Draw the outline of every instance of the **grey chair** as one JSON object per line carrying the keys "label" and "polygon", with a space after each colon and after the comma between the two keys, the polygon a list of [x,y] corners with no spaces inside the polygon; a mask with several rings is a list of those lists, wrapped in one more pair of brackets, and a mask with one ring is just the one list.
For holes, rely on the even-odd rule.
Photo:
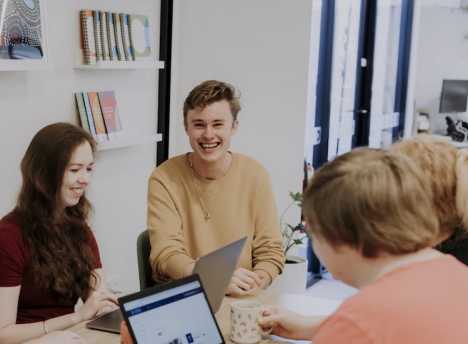
{"label": "grey chair", "polygon": [[151,250],[151,247],[149,239],[149,234],[147,230],[142,231],[137,238],[137,253],[138,267],[140,286],[140,290],[142,290],[155,285],[155,283],[152,277],[152,270],[151,266],[149,262],[149,258]]}

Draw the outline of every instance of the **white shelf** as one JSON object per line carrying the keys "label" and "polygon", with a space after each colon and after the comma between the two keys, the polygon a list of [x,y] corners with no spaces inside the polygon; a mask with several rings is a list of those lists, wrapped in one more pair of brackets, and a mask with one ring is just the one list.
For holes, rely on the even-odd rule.
{"label": "white shelf", "polygon": [[47,61],[44,59],[40,59],[34,60],[30,59],[28,60],[0,59],[0,71],[26,71],[39,70],[43,70],[47,69]]}
{"label": "white shelf", "polygon": [[118,70],[123,69],[121,70],[144,69],[164,69],[164,61],[100,61],[95,64],[88,65],[86,64],[77,64],[74,69],[83,70]]}
{"label": "white shelf", "polygon": [[160,142],[162,139],[162,134],[153,134],[155,135],[143,136],[139,137],[133,136],[124,136],[115,138],[108,141],[102,142],[98,142],[97,150],[100,151],[122,148],[149,143]]}

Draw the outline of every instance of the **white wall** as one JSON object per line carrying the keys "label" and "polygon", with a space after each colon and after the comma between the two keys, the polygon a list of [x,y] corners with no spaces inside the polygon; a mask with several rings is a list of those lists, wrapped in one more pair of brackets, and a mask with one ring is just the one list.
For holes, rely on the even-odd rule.
{"label": "white wall", "polygon": [[[174,10],[173,58],[170,155],[174,155],[190,150],[183,128],[182,115],[183,100],[192,87],[205,79],[217,79],[230,82],[241,91],[242,110],[239,115],[240,127],[233,143],[233,150],[247,154],[259,160],[271,174],[279,210],[284,209],[289,202],[288,191],[301,191],[303,173],[305,116],[306,112],[312,0],[285,1],[281,0],[232,1],[226,0],[176,0]],[[299,210],[290,213],[297,220]]]}
{"label": "white wall", "polygon": [[438,6],[425,6],[420,9],[420,25],[417,43],[417,61],[415,77],[415,90],[414,94],[415,110],[427,112],[433,115],[432,125],[436,130],[445,128],[444,115],[438,115],[439,105],[443,79],[468,79],[468,10]]}
{"label": "white wall", "polygon": [[[48,69],[43,71],[17,72],[0,72],[0,152],[2,159],[0,174],[0,217],[12,209],[20,184],[19,163],[30,140],[37,130],[46,125],[58,121],[77,121],[73,96],[74,91],[115,90],[124,128],[133,133],[151,134],[156,131],[157,71],[144,70],[96,71],[79,71],[73,69],[75,57],[79,48],[79,29],[78,12],[80,8],[101,9],[119,12],[146,14],[150,17],[155,35],[159,32],[159,1],[144,0],[136,1],[114,0],[85,0],[75,1],[50,0],[41,2],[45,9],[49,62]],[[136,256],[136,236],[146,225],[146,191],[147,179],[155,163],[155,143],[98,153],[96,170],[88,195],[95,208],[92,225],[100,247],[104,268],[113,287],[125,290],[135,290],[138,286],[138,278]],[[160,51],[156,45],[155,52]]]}

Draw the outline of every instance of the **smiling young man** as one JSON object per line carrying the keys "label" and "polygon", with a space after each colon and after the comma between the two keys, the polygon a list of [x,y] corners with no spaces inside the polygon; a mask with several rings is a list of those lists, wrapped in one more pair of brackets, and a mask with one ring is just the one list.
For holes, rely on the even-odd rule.
{"label": "smiling young man", "polygon": [[282,270],[284,262],[279,224],[269,176],[267,172],[258,162],[246,156],[229,150],[232,137],[238,129],[239,100],[232,85],[210,79],[195,87],[186,98],[183,109],[185,130],[193,151],[170,159],[154,170],[149,180],[148,203],[148,227],[152,249],[150,259],[155,280],[162,281],[180,278],[191,274],[196,259],[244,236],[249,238],[240,257],[239,266],[233,276],[227,292],[231,295],[244,295],[269,285]]}

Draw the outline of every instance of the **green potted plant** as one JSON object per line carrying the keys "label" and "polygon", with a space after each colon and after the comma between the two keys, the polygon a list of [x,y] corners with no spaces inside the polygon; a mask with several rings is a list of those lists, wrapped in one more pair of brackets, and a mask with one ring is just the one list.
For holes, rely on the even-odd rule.
{"label": "green potted plant", "polygon": [[[302,207],[302,193],[298,192],[289,192],[289,194],[291,201],[284,211],[282,213],[280,217],[280,223],[283,241],[284,253],[288,264],[288,259],[295,256],[289,256],[290,251],[294,246],[303,244],[307,236],[305,233],[305,226],[302,221],[295,225],[291,225],[285,221],[285,217],[291,207],[295,206]],[[296,263],[296,259],[293,259],[292,263]]]}
{"label": "green potted plant", "polygon": [[298,245],[303,244],[307,237],[304,223],[300,221],[297,225],[292,225],[285,220],[287,214],[290,209],[295,206],[302,208],[302,194],[299,192],[289,192],[289,194],[291,201],[282,213],[280,217],[280,223],[283,242],[284,252],[286,259],[284,268],[282,274],[276,278],[272,285],[272,288],[280,290],[281,292],[296,293],[300,293],[305,291],[307,279],[307,261],[302,257],[291,255],[291,252],[294,247]]}

